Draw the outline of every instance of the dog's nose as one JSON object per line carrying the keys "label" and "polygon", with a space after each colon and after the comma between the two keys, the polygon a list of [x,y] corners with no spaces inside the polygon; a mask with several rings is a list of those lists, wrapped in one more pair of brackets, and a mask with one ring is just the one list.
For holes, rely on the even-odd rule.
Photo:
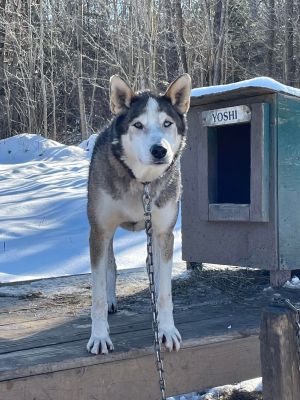
{"label": "dog's nose", "polygon": [[166,153],[167,153],[167,149],[161,145],[155,144],[150,148],[150,152],[154,158],[160,160],[165,157]]}

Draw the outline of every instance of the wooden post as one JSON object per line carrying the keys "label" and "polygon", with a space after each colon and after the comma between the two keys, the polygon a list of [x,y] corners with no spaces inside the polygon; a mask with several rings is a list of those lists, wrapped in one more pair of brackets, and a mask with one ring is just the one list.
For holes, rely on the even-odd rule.
{"label": "wooden post", "polygon": [[283,307],[269,306],[262,312],[260,340],[263,387],[263,400],[300,400],[300,386],[299,359],[296,324],[296,314],[287,308]]}
{"label": "wooden post", "polygon": [[291,277],[291,270],[271,270],[270,273],[270,283],[272,287],[280,287],[284,285]]}
{"label": "wooden post", "polygon": [[202,271],[203,269],[203,264],[200,262],[188,262],[186,264],[187,266],[187,270],[193,270],[197,269]]}

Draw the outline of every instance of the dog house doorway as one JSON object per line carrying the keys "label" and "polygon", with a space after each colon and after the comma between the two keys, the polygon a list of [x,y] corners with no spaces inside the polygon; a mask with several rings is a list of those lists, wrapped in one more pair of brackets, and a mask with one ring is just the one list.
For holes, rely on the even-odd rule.
{"label": "dog house doorway", "polygon": [[269,132],[268,128],[269,110],[267,103],[250,103],[231,107],[215,109],[208,109],[201,112],[201,131],[199,153],[199,163],[202,178],[201,185],[200,214],[202,218],[208,221],[268,221],[269,215],[268,192],[269,194]]}
{"label": "dog house doorway", "polygon": [[251,123],[245,123],[243,124],[227,125],[208,129],[208,158],[209,166],[208,170],[209,200],[210,204],[216,203],[221,204],[225,203],[238,204],[250,204],[251,156]]}

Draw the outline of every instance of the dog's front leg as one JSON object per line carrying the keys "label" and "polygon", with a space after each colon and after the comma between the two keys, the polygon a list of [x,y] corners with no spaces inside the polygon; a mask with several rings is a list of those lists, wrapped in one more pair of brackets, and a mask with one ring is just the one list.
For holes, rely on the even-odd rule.
{"label": "dog's front leg", "polygon": [[100,229],[92,227],[90,235],[90,251],[92,271],[92,307],[91,311],[92,325],[92,329],[91,336],[87,345],[87,350],[94,354],[107,354],[109,350],[113,350],[113,345],[109,336],[109,328],[107,318],[108,309],[107,298],[107,267],[109,250],[109,246],[112,236],[103,233]]}
{"label": "dog's front leg", "polygon": [[169,351],[175,350],[178,351],[180,347],[181,336],[174,324],[173,313],[173,308],[171,286],[172,263],[173,253],[174,236],[172,231],[167,231],[169,232],[159,234],[154,236],[154,248],[155,254],[154,261],[156,264],[155,278],[158,294],[157,302],[158,312],[159,337]]}
{"label": "dog's front leg", "polygon": [[113,250],[113,240],[111,239],[109,246],[108,252],[107,273],[107,295],[108,309],[108,313],[113,313],[117,312],[116,290],[116,278],[117,268]]}

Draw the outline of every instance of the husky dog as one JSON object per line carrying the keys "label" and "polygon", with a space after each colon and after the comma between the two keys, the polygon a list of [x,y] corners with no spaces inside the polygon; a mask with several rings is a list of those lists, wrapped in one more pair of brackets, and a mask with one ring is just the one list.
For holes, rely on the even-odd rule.
{"label": "husky dog", "polygon": [[148,91],[135,93],[117,74],[110,78],[110,108],[115,117],[109,126],[98,137],[95,144],[89,171],[88,192],[88,216],[90,224],[90,252],[92,272],[92,307],[91,311],[92,329],[87,348],[93,354],[105,354],[114,349],[109,334],[109,328],[107,320],[107,312],[116,312],[116,266],[112,243],[115,230],[119,226],[134,231],[144,229],[142,197],[144,182],[151,182],[154,266],[157,297],[159,337],[169,351],[180,348],[181,336],[174,324],[171,288],[171,275],[174,237],[172,232],[177,218],[180,192],[181,188],[179,159],[185,143],[185,136],[187,128],[185,116],[189,108],[190,100],[191,80],[189,74],[183,74],[172,83],[164,94],[158,96]]}

